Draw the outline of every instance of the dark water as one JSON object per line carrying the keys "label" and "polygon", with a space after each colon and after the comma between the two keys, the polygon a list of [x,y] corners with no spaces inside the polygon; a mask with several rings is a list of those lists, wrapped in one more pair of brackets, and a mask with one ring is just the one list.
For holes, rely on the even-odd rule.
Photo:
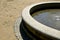
{"label": "dark water", "polygon": [[33,18],[39,22],[50,27],[60,30],[60,9],[50,9],[46,10],[40,11],[34,13],[33,15],[32,13]]}

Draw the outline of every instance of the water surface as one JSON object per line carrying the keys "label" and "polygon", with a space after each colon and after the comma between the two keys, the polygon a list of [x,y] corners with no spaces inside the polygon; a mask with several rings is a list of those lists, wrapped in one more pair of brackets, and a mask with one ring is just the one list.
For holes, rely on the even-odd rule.
{"label": "water surface", "polygon": [[60,30],[60,9],[47,9],[49,10],[44,10],[36,12],[32,14],[33,18],[39,22],[50,27]]}

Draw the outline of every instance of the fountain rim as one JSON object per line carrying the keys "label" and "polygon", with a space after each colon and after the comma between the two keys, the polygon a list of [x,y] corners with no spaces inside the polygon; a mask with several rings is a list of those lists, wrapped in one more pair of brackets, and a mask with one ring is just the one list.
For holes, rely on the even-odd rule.
{"label": "fountain rim", "polygon": [[30,9],[35,6],[38,5],[44,4],[47,3],[60,3],[60,1],[51,1],[47,2],[43,2],[34,4],[27,7],[23,10],[22,15],[22,19],[29,25],[33,28],[40,32],[44,33],[53,37],[56,38],[60,39],[60,31],[56,29],[52,28],[42,24],[41,23],[37,21],[33,18],[32,17],[30,14]]}

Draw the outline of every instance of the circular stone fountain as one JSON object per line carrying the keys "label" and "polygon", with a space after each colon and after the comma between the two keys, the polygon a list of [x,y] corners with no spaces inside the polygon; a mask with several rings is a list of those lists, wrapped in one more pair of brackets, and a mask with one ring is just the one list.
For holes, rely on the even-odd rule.
{"label": "circular stone fountain", "polygon": [[36,39],[45,40],[49,40],[47,39],[52,40],[60,40],[60,2],[44,2],[40,3],[34,4],[25,8],[22,13],[22,18],[19,17],[15,24],[15,31],[17,38],[21,40],[21,39],[24,40],[38,40]]}

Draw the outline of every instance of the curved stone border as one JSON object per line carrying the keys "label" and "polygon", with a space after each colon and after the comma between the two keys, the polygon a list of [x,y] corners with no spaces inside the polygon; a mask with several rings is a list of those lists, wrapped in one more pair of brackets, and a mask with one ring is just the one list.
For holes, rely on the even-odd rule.
{"label": "curved stone border", "polygon": [[20,33],[20,26],[22,19],[20,16],[16,21],[15,24],[14,29],[16,36],[18,40],[23,40],[23,39]]}
{"label": "curved stone border", "polygon": [[[43,2],[35,4],[32,5],[25,8],[22,13],[22,17],[25,22],[33,28],[38,31],[46,34],[55,38],[56,38],[60,39],[60,31],[49,27],[38,22],[33,18],[31,17],[30,13],[30,9],[35,6],[37,5],[39,5],[49,3],[60,3],[59,1],[55,1],[51,2],[50,1],[48,2]],[[37,7],[35,7],[35,8],[36,8]]]}
{"label": "curved stone border", "polygon": [[[30,8],[38,4],[42,4],[42,3],[51,3],[51,2],[42,2],[42,3],[39,3],[29,6],[28,7],[24,9],[23,14],[22,14],[23,18],[27,23],[37,30],[38,29],[39,32],[39,30],[45,33],[47,33],[48,35],[51,35],[55,37],[60,38],[60,31],[48,27],[42,24],[41,24],[39,22],[36,21],[30,16],[29,11]],[[19,29],[22,18],[20,17],[16,20],[16,22],[15,22],[15,26],[14,26],[15,27],[14,30],[15,30],[16,37],[18,38],[18,40],[23,40],[23,39],[20,33],[20,28]],[[43,29],[39,29],[38,27],[43,28]],[[57,2],[57,3],[60,3],[60,2]],[[47,33],[47,30],[48,30],[48,33]],[[54,1],[53,3],[55,3]],[[33,23],[31,23],[33,21]],[[43,26],[45,26],[45,28]],[[25,19],[28,18],[28,19]],[[32,19],[30,20],[30,19]],[[29,21],[31,21],[29,22]],[[38,23],[36,24],[36,23]],[[37,24],[39,24],[37,25]],[[36,25],[34,26],[34,25]],[[46,29],[48,29],[46,30]],[[27,9],[28,9],[28,10]],[[37,26],[37,27],[36,27]],[[40,26],[41,26],[41,27]],[[43,30],[44,29],[44,30]],[[51,31],[50,31],[51,30]]]}

